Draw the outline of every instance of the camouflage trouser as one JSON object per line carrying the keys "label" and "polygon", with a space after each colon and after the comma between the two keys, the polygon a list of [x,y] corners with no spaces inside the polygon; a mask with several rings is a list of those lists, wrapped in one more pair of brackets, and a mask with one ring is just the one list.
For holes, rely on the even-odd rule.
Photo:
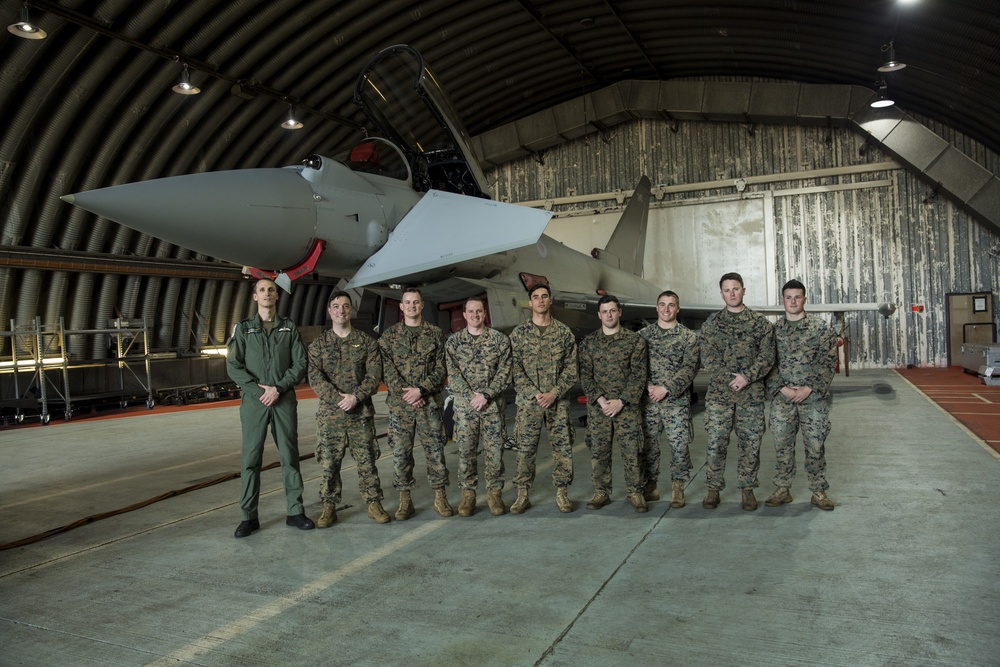
{"label": "camouflage trouser", "polygon": [[638,407],[625,407],[615,418],[609,418],[595,405],[588,405],[588,424],[586,440],[588,448],[591,452],[592,480],[596,492],[602,491],[610,495],[612,491],[612,460],[613,442],[617,438],[623,463],[626,488],[628,494],[643,492],[643,477],[639,462],[639,453],[642,446],[642,438],[641,415]]}
{"label": "camouflage trouser", "polygon": [[831,429],[829,420],[830,400],[824,400],[798,404],[790,403],[779,394],[772,402],[771,406],[769,424],[774,441],[777,457],[774,484],[779,487],[790,488],[796,472],[795,455],[795,445],[797,433],[801,427],[805,458],[805,468],[809,481],[809,489],[814,492],[827,490],[829,486],[826,479],[825,440]]}
{"label": "camouflage trouser", "polygon": [[569,403],[565,400],[560,400],[547,410],[537,406],[517,406],[515,441],[517,445],[515,487],[519,489],[530,489],[535,479],[537,451],[543,425],[546,429],[553,452],[553,482],[556,487],[569,486],[573,480],[572,450],[574,438],[574,431],[569,422]]}
{"label": "camouflage trouser", "polygon": [[672,453],[670,467],[672,481],[688,481],[692,467],[689,448],[693,438],[690,404],[675,405],[664,401],[658,403],[649,402],[643,410],[644,444],[639,456],[640,466],[646,482],[655,482],[659,479],[660,461],[660,450],[659,437],[661,432],[665,434]]}
{"label": "camouflage trouser", "polygon": [[454,412],[454,437],[458,444],[459,454],[459,481],[462,489],[474,490],[478,489],[478,460],[480,436],[482,438],[487,486],[490,489],[502,489],[505,481],[505,470],[502,458],[504,434],[503,416],[499,411],[480,412],[467,405],[460,406],[456,404]]}
{"label": "camouflage trouser", "polygon": [[447,439],[440,409],[430,406],[420,409],[412,408],[408,406],[392,406],[389,410],[388,439],[393,452],[394,477],[392,486],[397,490],[412,490],[416,484],[413,476],[414,462],[413,449],[415,433],[419,437],[425,453],[428,480],[432,489],[443,488],[449,484],[449,474],[445,463],[444,450]]}
{"label": "camouflage trouser", "polygon": [[760,447],[765,428],[764,409],[763,403],[740,404],[729,402],[707,402],[705,410],[705,426],[708,437],[706,464],[706,485],[709,490],[722,491],[725,487],[724,475],[727,453],[731,432],[735,429],[738,440],[739,452],[738,469],[738,485],[739,489],[754,488],[758,486],[757,476],[760,464]]}
{"label": "camouflage trouser", "polygon": [[356,464],[359,477],[359,491],[367,503],[382,500],[383,496],[376,464],[379,453],[374,434],[374,420],[370,417],[351,418],[334,420],[325,418],[317,418],[317,439],[316,460],[322,468],[322,477],[320,489],[320,498],[324,504],[330,503],[337,504],[341,501],[342,486],[341,469],[343,459],[348,448]]}

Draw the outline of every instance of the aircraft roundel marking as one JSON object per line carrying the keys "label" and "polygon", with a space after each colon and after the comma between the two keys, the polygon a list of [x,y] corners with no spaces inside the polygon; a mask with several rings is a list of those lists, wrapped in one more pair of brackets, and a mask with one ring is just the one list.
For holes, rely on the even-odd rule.
{"label": "aircraft roundel marking", "polygon": [[542,241],[536,243],[536,247],[541,257],[547,257],[547,249],[545,245]]}

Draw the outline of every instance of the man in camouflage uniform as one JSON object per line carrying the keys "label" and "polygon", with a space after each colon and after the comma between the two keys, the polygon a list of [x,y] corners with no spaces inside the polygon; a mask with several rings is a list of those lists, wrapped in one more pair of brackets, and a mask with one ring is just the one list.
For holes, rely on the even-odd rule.
{"label": "man in camouflage uniform", "polygon": [[699,344],[696,334],[677,321],[680,310],[678,294],[668,290],[659,295],[657,301],[658,320],[638,332],[647,341],[649,360],[649,376],[646,394],[643,399],[644,444],[639,458],[645,481],[644,497],[647,502],[660,499],[657,484],[660,465],[659,434],[664,431],[671,448],[671,476],[672,482],[671,507],[678,508],[685,506],[684,487],[692,469],[689,447],[693,437],[691,418],[691,385],[697,370],[699,359]]}
{"label": "man in camouflage uniform", "polygon": [[709,317],[700,332],[701,363],[710,376],[706,395],[705,426],[708,435],[706,484],[708,491],[702,506],[711,510],[718,506],[721,492],[725,487],[724,475],[730,432],[736,431],[739,446],[738,483],[742,491],[742,509],[752,511],[758,507],[753,489],[758,486],[757,475],[760,463],[760,447],[765,427],[764,414],[765,386],[764,379],[774,363],[775,351],[773,328],[763,316],[753,312],[742,303],[745,290],[742,277],[737,273],[726,273],[720,280],[721,295],[727,307]]}
{"label": "man in camouflage uniform", "polygon": [[646,340],[636,333],[620,326],[621,306],[616,296],[604,295],[598,300],[598,314],[603,326],[586,337],[580,347],[580,381],[588,402],[588,420],[587,443],[591,453],[592,477],[595,495],[586,508],[595,510],[609,504],[612,487],[612,449],[616,435],[623,462],[628,501],[637,512],[646,512],[648,508],[643,493],[643,477],[639,462],[639,452],[642,447],[642,417],[639,405],[647,386],[648,366]]}
{"label": "man in camouflage uniform", "polygon": [[785,316],[774,328],[777,350],[777,363],[767,378],[767,393],[772,400],[769,421],[777,456],[774,483],[777,489],[764,503],[770,507],[792,502],[790,487],[795,475],[795,444],[797,432],[801,426],[805,457],[805,468],[812,494],[811,503],[823,510],[834,510],[834,502],[825,494],[829,486],[826,480],[825,440],[830,431],[829,413],[832,399],[830,391],[837,359],[837,333],[818,317],[807,315],[804,309],[806,301],[804,284],[797,280],[790,280],[781,288]]}
{"label": "man in camouflage uniform", "polygon": [[426,457],[428,481],[435,492],[434,508],[442,517],[450,517],[454,513],[445,494],[449,479],[443,451],[447,440],[442,417],[442,393],[446,379],[445,336],[439,327],[423,321],[422,313],[423,303],[420,290],[407,287],[402,294],[400,305],[404,320],[387,329],[379,339],[389,411],[389,443],[393,450],[394,474],[393,487],[400,492],[400,505],[395,515],[397,520],[405,520],[416,514],[410,494],[415,484],[413,476],[414,459],[413,454],[414,434],[418,434]]}
{"label": "man in camouflage uniform", "polygon": [[572,451],[574,432],[569,422],[569,391],[577,383],[577,342],[568,327],[551,317],[552,296],[548,284],[540,283],[529,288],[529,300],[532,313],[531,319],[517,326],[511,334],[514,385],[516,390],[516,414],[517,472],[514,482],[519,494],[509,511],[519,515],[531,507],[528,495],[535,477],[537,451],[542,428],[546,428],[553,451],[553,481],[557,491],[556,503],[561,512],[573,512],[573,507],[568,497],[568,487],[573,481]]}
{"label": "man in camouflage uniform", "polygon": [[236,324],[227,345],[227,370],[230,378],[241,387],[240,419],[242,428],[242,482],[240,502],[243,519],[235,531],[235,538],[247,537],[259,529],[258,508],[263,450],[269,424],[279,454],[287,509],[286,524],[304,530],[316,528],[314,522],[305,515],[302,501],[303,483],[300,471],[297,435],[297,401],[294,388],[302,379],[306,371],[307,361],[306,351],[296,326],[290,319],[277,315],[278,290],[273,280],[261,279],[254,284],[253,299],[257,305],[257,314]]}
{"label": "man in camouflage uniform", "polygon": [[374,435],[374,409],[371,398],[378,390],[382,374],[382,364],[377,342],[366,333],[354,330],[351,323],[352,301],[346,292],[338,290],[332,293],[328,303],[328,312],[333,325],[310,345],[308,353],[308,375],[310,384],[319,398],[317,414],[317,439],[316,460],[322,468],[321,497],[323,512],[315,524],[320,528],[328,528],[337,520],[336,505],[341,499],[342,486],[341,466],[346,451],[349,447],[359,475],[359,489],[368,504],[368,516],[380,524],[391,521],[381,504],[383,496],[376,464],[379,454]]}
{"label": "man in camouflage uniform", "polygon": [[465,302],[464,315],[467,324],[466,328],[452,335],[446,343],[447,370],[449,379],[449,389],[454,397],[454,433],[459,449],[459,474],[462,496],[458,511],[460,516],[470,516],[475,513],[478,482],[477,461],[480,437],[482,437],[488,494],[487,503],[492,515],[497,516],[507,513],[501,496],[505,480],[502,456],[504,441],[504,406],[503,392],[510,383],[512,368],[510,340],[496,329],[486,327],[484,301],[478,298],[470,298]]}

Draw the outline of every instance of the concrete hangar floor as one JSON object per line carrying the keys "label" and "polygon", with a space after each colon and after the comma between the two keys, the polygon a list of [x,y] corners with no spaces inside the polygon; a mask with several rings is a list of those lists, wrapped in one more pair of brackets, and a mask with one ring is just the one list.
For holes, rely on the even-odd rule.
{"label": "concrete hangar floor", "polygon": [[[583,429],[577,431],[573,514],[559,514],[549,476],[552,453],[542,443],[532,508],[522,516],[490,517],[481,486],[479,511],[472,518],[439,518],[417,454],[416,517],[379,526],[365,516],[351,459],[347,459],[341,520],[328,530],[300,531],[286,526],[278,470],[264,472],[260,532],[236,540],[238,480],[221,483],[85,526],[27,546],[0,551],[0,665],[597,665],[996,665],[1000,659],[1000,459],[894,371],[855,371],[849,379],[838,375],[828,456],[833,513],[811,507],[801,463],[790,506],[741,511],[732,445],[723,504],[715,511],[703,510],[704,471],[689,484],[687,507],[672,510],[664,499],[638,515],[625,502],[619,461],[612,504],[598,512],[584,509],[592,491]],[[0,542],[6,543],[238,469],[239,430],[236,406],[9,430],[0,433]],[[303,460],[308,514],[318,515],[318,465]],[[301,452],[313,451],[313,398],[300,403]],[[389,512],[396,510],[388,448],[384,443],[380,470]],[[760,500],[769,492],[774,450],[767,434],[763,449]],[[704,462],[705,440],[700,409],[695,416],[694,466]],[[457,463],[454,442],[446,449],[453,478]],[[505,460],[510,477],[515,455],[508,451]],[[455,504],[460,493],[453,482],[449,495]]]}

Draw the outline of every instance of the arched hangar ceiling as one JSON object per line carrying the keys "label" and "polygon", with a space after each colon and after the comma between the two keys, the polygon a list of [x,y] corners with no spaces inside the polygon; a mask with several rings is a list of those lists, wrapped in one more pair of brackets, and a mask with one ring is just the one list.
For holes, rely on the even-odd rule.
{"label": "arched hangar ceiling", "polygon": [[[996,153],[1000,149],[1000,4],[994,0],[739,0],[724,2],[641,0],[350,1],[242,0],[175,2],[41,0],[29,2],[32,20],[48,32],[47,40],[28,41],[0,32],[0,245],[75,252],[144,255],[174,260],[203,259],[121,228],[58,201],[60,194],[182,173],[290,164],[311,153],[328,153],[361,137],[364,120],[351,101],[355,76],[370,57],[386,46],[406,42],[420,50],[452,98],[471,135],[478,135],[619,82],[742,76],[810,84],[836,84],[869,87],[882,75],[899,108],[954,128]],[[10,303],[40,298],[26,294],[17,270],[7,269],[0,287],[0,318],[12,318]],[[304,110],[305,129],[292,132],[277,127],[291,102]],[[172,92],[184,62],[200,94],[185,97]],[[875,69],[888,59],[887,43],[908,67],[881,75]],[[14,22],[22,8],[21,0],[0,0],[0,20]]]}

